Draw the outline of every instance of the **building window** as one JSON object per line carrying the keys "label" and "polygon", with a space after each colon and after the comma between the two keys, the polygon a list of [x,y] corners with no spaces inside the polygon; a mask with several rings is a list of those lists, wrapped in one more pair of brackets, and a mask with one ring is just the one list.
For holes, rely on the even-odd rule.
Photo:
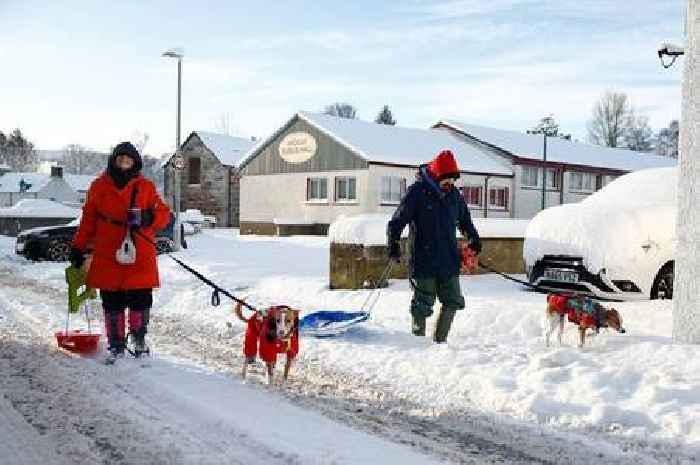
{"label": "building window", "polygon": [[328,200],[327,178],[307,178],[307,201],[316,202],[327,202]]}
{"label": "building window", "polygon": [[559,178],[559,172],[555,169],[547,169],[546,189],[559,190],[560,186]]}
{"label": "building window", "polygon": [[383,176],[381,179],[381,198],[380,196],[381,203],[399,203],[406,192],[406,179],[404,178],[393,176]]}
{"label": "building window", "polygon": [[466,202],[469,207],[482,208],[483,206],[483,186],[466,186],[462,188],[462,192]]}
{"label": "building window", "polygon": [[592,192],[594,187],[594,175],[588,173],[584,173],[572,172],[570,175],[570,185],[569,190],[573,192]]}
{"label": "building window", "polygon": [[494,209],[500,209],[504,210],[508,209],[509,193],[508,187],[497,187],[489,189],[489,208]]}
{"label": "building window", "polygon": [[201,167],[200,164],[201,160],[197,157],[190,157],[189,159],[188,180],[188,184],[200,184]]}
{"label": "building window", "polygon": [[537,187],[539,184],[539,168],[527,166],[522,166],[522,176],[521,185],[524,187]]}
{"label": "building window", "polygon": [[342,202],[355,201],[357,200],[356,191],[356,177],[335,177],[335,198],[336,202]]}

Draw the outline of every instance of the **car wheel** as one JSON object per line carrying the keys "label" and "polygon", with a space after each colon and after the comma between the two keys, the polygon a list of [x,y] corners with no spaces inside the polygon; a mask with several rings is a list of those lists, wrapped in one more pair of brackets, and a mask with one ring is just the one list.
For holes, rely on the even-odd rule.
{"label": "car wheel", "polygon": [[674,275],[674,262],[672,261],[664,265],[658,273],[653,283],[651,291],[651,299],[672,299],[673,295]]}
{"label": "car wheel", "polygon": [[69,261],[70,257],[71,244],[67,242],[63,241],[54,241],[49,247],[47,251],[48,258],[53,261]]}
{"label": "car wheel", "polygon": [[156,250],[158,254],[168,253],[172,251],[172,247],[170,241],[168,240],[157,240],[156,245]]}

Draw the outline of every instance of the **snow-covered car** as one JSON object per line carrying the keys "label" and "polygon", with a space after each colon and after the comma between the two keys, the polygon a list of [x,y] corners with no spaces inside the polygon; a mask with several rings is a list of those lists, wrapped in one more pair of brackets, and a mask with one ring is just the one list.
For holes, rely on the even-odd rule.
{"label": "snow-covered car", "polygon": [[185,234],[189,235],[201,232],[203,226],[206,220],[205,217],[200,210],[196,209],[188,209],[185,211],[180,213],[180,217],[181,221],[185,228]]}
{"label": "snow-covered car", "polygon": [[[17,237],[15,245],[15,253],[32,260],[68,261],[73,237],[78,228],[80,217],[65,225],[40,227],[22,231]],[[163,229],[156,233],[156,246],[158,254],[173,251],[173,231],[174,215],[171,215],[171,222]]]}
{"label": "snow-covered car", "polygon": [[531,283],[548,289],[579,292],[604,298],[622,300],[669,298],[673,297],[677,179],[677,168],[659,168],[639,171],[622,176],[581,202],[553,207],[542,211],[531,220],[525,233],[524,258],[527,275]]}

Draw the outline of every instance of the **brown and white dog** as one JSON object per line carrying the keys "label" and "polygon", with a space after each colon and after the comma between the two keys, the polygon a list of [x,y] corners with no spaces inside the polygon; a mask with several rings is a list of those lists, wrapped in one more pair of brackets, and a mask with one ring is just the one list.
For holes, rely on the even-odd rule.
{"label": "brown and white dog", "polygon": [[274,379],[274,371],[278,354],[284,353],[286,357],[283,379],[287,381],[292,363],[299,351],[299,337],[298,333],[299,311],[286,306],[274,306],[264,310],[256,310],[250,318],[244,318],[242,311],[242,305],[238,302],[233,312],[239,319],[247,324],[243,348],[245,357],[241,377],[246,378],[248,364],[254,362],[258,353],[266,365],[268,384],[272,384]]}
{"label": "brown and white dog", "polygon": [[600,328],[610,328],[622,333],[626,332],[622,325],[622,318],[617,310],[613,308],[607,308],[587,297],[579,295],[550,294],[547,298],[546,318],[547,324],[545,335],[546,346],[549,347],[550,336],[558,327],[558,341],[561,346],[564,323],[566,317],[571,322],[578,325],[579,339],[579,347],[583,347],[585,343],[586,331],[593,328],[597,333]]}

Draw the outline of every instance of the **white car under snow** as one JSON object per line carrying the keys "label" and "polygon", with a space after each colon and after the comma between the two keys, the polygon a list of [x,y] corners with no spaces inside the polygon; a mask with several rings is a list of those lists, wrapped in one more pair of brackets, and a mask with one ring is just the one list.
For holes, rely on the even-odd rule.
{"label": "white car under snow", "polygon": [[672,298],[677,200],[677,168],[660,168],[643,170],[624,175],[581,202],[549,208],[536,215],[529,224],[525,234],[524,257],[528,277],[531,283],[555,290],[582,292],[604,298],[622,300]]}

